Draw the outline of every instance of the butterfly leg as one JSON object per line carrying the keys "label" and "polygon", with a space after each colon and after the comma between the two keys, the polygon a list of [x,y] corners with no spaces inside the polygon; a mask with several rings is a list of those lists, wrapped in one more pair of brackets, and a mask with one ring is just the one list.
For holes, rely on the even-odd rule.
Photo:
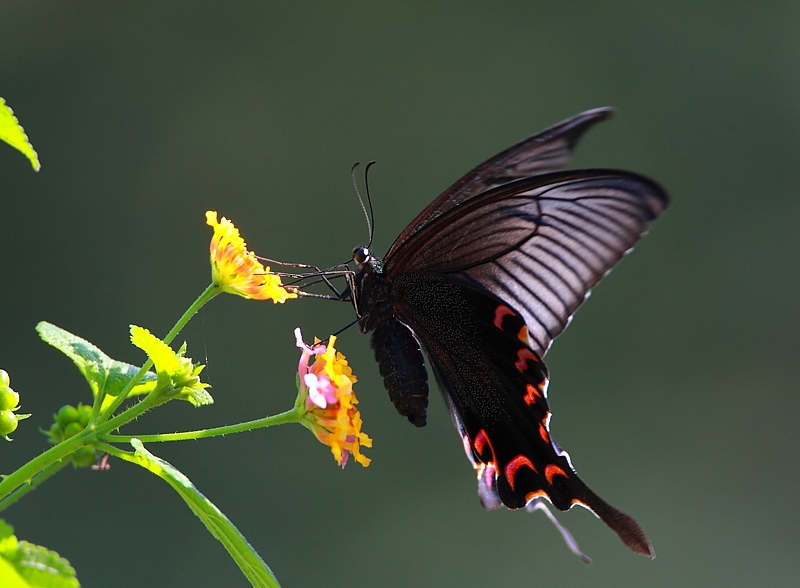
{"label": "butterfly leg", "polygon": [[[324,269],[308,264],[282,262],[262,257],[258,259],[272,264],[301,269],[309,269],[314,271],[307,273],[298,273],[276,272],[277,275],[283,278],[290,278],[295,280],[285,285],[301,288],[307,288],[319,283],[324,283],[334,296],[301,291],[301,295],[309,297],[347,301],[351,299],[354,286],[353,272],[344,265],[339,265]],[[331,279],[342,277],[348,282],[341,291],[333,284]]]}

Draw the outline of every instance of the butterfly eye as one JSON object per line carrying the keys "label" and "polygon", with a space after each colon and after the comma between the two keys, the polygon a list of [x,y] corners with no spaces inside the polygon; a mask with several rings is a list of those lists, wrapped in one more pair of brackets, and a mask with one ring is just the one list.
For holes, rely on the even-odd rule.
{"label": "butterfly eye", "polygon": [[370,253],[366,246],[357,246],[353,251],[353,258],[355,262],[359,265],[363,264],[370,258]]}

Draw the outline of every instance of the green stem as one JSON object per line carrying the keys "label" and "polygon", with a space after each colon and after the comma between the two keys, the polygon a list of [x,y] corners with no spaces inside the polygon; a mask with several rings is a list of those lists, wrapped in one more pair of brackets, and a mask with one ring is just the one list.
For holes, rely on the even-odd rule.
{"label": "green stem", "polygon": [[96,445],[97,449],[105,453],[107,453],[121,459],[128,461],[133,461],[135,453],[131,452],[127,452],[107,443],[99,442]]}
{"label": "green stem", "polygon": [[220,293],[219,287],[213,281],[191,305],[180,318],[163,340],[165,343],[170,344],[192,317],[210,300]]}
{"label": "green stem", "polygon": [[94,431],[84,430],[76,435],[56,445],[25,464],[12,473],[4,476],[0,485],[0,500],[4,500],[7,496],[24,484],[32,483],[34,477],[53,464],[61,461],[70,456],[73,452],[86,443],[87,438],[94,435]]}
{"label": "green stem", "polygon": [[96,426],[95,430],[97,435],[103,435],[117,429],[126,423],[136,418],[156,405],[148,395],[142,400],[116,416],[101,424]]}
{"label": "green stem", "polygon": [[99,435],[103,435],[118,428],[125,423],[136,418],[146,411],[152,408],[153,404],[145,399],[106,422],[96,426],[85,429],[74,436],[59,443],[22,466],[12,473],[4,476],[0,484],[0,500],[4,500],[7,496],[25,484],[32,483],[34,477],[55,463],[64,460],[82,445],[93,444]]}
{"label": "green stem", "polygon": [[[97,420],[102,421],[106,419],[116,411],[117,409],[127,397],[130,392],[153,365],[153,361],[149,358],[132,379],[127,384],[121,392],[115,399],[110,406],[106,408]],[[100,394],[97,398],[101,398]],[[94,415],[94,407],[93,409],[93,417]]]}
{"label": "green stem", "polygon": [[98,435],[98,439],[105,442],[115,443],[128,442],[135,437],[143,442],[162,442],[192,440],[243,432],[260,428],[294,422],[298,422],[302,417],[302,413],[295,408],[290,410],[279,414],[237,424],[201,430],[167,434],[139,435],[122,435],[108,434]]}
{"label": "green stem", "polygon": [[18,500],[59,471],[71,463],[70,459],[63,459],[62,461],[53,463],[46,467],[30,480],[17,488],[2,500],[0,502],[0,512],[13,504]]}
{"label": "green stem", "polygon": [[[209,301],[220,292],[218,286],[212,283],[203,291],[178,320],[163,341],[168,344],[171,343],[193,316]],[[98,421],[102,421],[112,415],[127,397],[130,392],[133,388],[153,365],[152,360],[148,360],[136,375],[135,377],[131,379],[122,391],[109,406],[103,412]]]}

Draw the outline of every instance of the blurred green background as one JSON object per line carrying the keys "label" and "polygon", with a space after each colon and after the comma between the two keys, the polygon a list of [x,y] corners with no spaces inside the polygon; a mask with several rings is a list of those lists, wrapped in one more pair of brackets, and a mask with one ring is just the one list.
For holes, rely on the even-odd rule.
{"label": "blurred green background", "polygon": [[[346,260],[367,233],[348,175],[353,161],[378,160],[370,179],[376,211],[376,252],[382,253],[423,206],[473,165],[529,134],[587,108],[613,104],[620,114],[588,134],[574,160],[577,167],[619,167],[651,175],[669,189],[674,203],[635,252],[601,285],[548,356],[554,435],[571,454],[579,474],[603,497],[639,519],[659,555],[653,562],[629,552],[605,526],[581,508],[559,515],[595,562],[589,567],[570,554],[543,515],[481,510],[473,474],[439,396],[434,391],[429,426],[419,431],[394,413],[365,338],[352,328],[339,339],[356,372],[366,431],[375,439],[371,467],[338,469],[326,448],[299,426],[189,443],[149,446],[184,471],[239,527],[287,586],[791,586],[800,573],[797,440],[798,226],[800,219],[800,5],[795,2],[614,2],[597,3],[112,3],[3,3],[0,7],[0,92],[19,116],[43,162],[39,175],[11,148],[0,147],[0,311],[0,361],[32,416],[0,450],[0,471],[9,472],[46,447],[38,431],[61,404],[90,400],[82,378],[65,357],[37,340],[35,322],[49,320],[94,342],[115,358],[140,363],[143,355],[126,340],[131,322],[163,334],[208,282],[206,209],[234,219],[253,249],[270,257],[328,265]],[[4,513],[21,537],[57,550],[72,562],[85,586],[245,586],[232,561],[165,483],[134,466],[114,461],[110,472],[66,471]],[[192,357],[206,362],[216,404],[200,411],[178,402],[145,416],[124,432],[144,434],[227,424],[286,409],[293,400],[296,359],[292,328],[323,337],[353,320],[349,305],[306,299],[279,306],[223,296],[207,308],[184,333]]]}

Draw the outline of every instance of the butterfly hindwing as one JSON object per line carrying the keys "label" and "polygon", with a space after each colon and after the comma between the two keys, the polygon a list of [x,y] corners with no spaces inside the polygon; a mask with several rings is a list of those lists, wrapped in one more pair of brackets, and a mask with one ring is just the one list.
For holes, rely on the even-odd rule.
{"label": "butterfly hindwing", "polygon": [[[535,499],[545,498],[561,511],[578,504],[592,511],[614,530],[630,548],[651,556],[651,547],[639,525],[630,517],[607,503],[584,484],[575,472],[568,455],[551,437],[549,427],[551,413],[547,401],[548,371],[543,361],[528,343],[527,328],[520,314],[492,294],[448,277],[418,275],[401,278],[394,286],[405,300],[400,314],[415,326],[415,334],[428,354],[431,366],[464,442],[465,449],[477,472],[481,502],[488,508],[504,505],[512,509],[522,508]],[[447,305],[448,311],[430,312]]]}

